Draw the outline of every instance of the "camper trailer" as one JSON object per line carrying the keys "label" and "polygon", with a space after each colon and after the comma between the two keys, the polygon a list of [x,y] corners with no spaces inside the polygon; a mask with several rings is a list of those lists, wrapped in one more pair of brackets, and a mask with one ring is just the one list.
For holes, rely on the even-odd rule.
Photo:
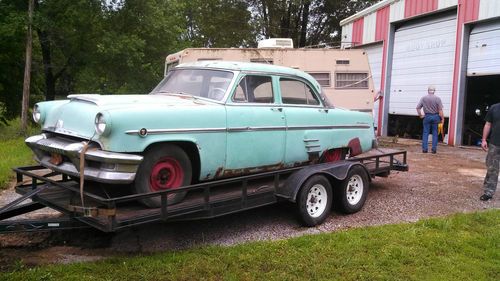
{"label": "camper trailer", "polygon": [[321,86],[325,94],[334,106],[365,112],[372,113],[374,97],[376,93],[372,80],[367,55],[363,50],[357,49],[341,50],[343,49],[293,48],[292,39],[269,39],[259,42],[259,48],[189,48],[166,56],[165,75],[172,68],[181,63],[211,60],[220,60],[274,64],[299,69],[313,76]]}

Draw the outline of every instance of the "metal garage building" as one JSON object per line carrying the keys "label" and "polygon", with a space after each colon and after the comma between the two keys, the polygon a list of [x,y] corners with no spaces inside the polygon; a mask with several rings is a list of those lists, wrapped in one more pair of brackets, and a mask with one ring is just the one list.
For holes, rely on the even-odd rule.
{"label": "metal garage building", "polygon": [[382,92],[383,96],[375,107],[375,115],[379,130],[379,135],[411,134],[412,125],[418,122],[415,109],[419,99],[426,94],[428,85],[435,85],[437,89],[436,94],[442,99],[446,120],[445,124],[448,143],[453,145],[474,144],[480,136],[485,112],[492,103],[500,102],[500,1],[496,0],[384,0],[342,21],[342,47],[347,48],[363,48],[368,55],[375,86]]}

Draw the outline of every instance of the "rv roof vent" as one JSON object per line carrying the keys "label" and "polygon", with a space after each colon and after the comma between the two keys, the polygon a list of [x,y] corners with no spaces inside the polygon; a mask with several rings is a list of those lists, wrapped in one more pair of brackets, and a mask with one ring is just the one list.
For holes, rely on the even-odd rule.
{"label": "rv roof vent", "polygon": [[293,48],[293,40],[289,38],[270,38],[272,39],[267,39],[259,41],[258,46],[258,48]]}

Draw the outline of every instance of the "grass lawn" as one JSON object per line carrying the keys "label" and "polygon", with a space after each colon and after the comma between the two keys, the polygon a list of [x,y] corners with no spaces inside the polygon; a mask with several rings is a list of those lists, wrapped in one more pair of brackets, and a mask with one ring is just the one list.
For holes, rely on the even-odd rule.
{"label": "grass lawn", "polygon": [[489,211],[469,214],[460,214],[444,218],[424,220],[416,223],[361,228],[332,233],[308,236],[272,242],[257,242],[228,247],[210,246],[189,250],[134,257],[119,257],[96,262],[65,265],[53,265],[30,269],[23,267],[21,262],[16,270],[0,277],[5,280],[205,280],[475,280],[500,280],[500,210]]}
{"label": "grass lawn", "polygon": [[27,165],[33,163],[32,154],[31,150],[25,145],[24,141],[24,137],[17,137],[17,138],[6,140],[0,140],[0,189],[7,187],[10,180],[12,180],[15,176],[14,172],[10,169],[17,166]]}
{"label": "grass lawn", "polygon": [[[16,176],[12,171],[11,168],[30,164],[34,162],[32,158],[32,151],[24,144],[25,137],[20,135],[20,128],[19,123],[21,122],[17,119],[9,122],[9,126],[4,126],[0,127],[0,189],[6,188],[10,180]],[[30,126],[27,134],[32,135],[37,134],[39,130]]]}

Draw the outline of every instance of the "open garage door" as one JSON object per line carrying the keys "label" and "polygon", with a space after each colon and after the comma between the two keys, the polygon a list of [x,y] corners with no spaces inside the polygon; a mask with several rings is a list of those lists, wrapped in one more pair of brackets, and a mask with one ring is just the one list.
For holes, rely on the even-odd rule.
{"label": "open garage door", "polygon": [[[380,91],[381,87],[382,68],[383,50],[383,43],[369,45],[363,47],[368,57],[371,73],[375,91],[374,96]],[[379,102],[377,100],[374,104],[373,114],[376,125],[378,118]]]}
{"label": "open garage door", "polygon": [[493,75],[500,74],[500,20],[488,23],[481,24],[474,26],[471,32],[469,40],[469,49],[467,69],[467,76],[484,75]]}
{"label": "open garage door", "polygon": [[467,145],[478,145],[481,141],[485,115],[492,104],[500,102],[500,20],[495,20],[497,21],[477,24],[471,30],[469,41],[467,69],[466,92],[462,144]]}
{"label": "open garage door", "polygon": [[422,19],[404,24],[395,31],[390,94],[388,114],[417,116],[415,108],[420,98],[427,93],[428,85],[436,85],[436,94],[442,99],[445,117],[449,116],[451,103],[455,50],[456,14],[449,14],[441,16],[434,16],[430,19]]}

